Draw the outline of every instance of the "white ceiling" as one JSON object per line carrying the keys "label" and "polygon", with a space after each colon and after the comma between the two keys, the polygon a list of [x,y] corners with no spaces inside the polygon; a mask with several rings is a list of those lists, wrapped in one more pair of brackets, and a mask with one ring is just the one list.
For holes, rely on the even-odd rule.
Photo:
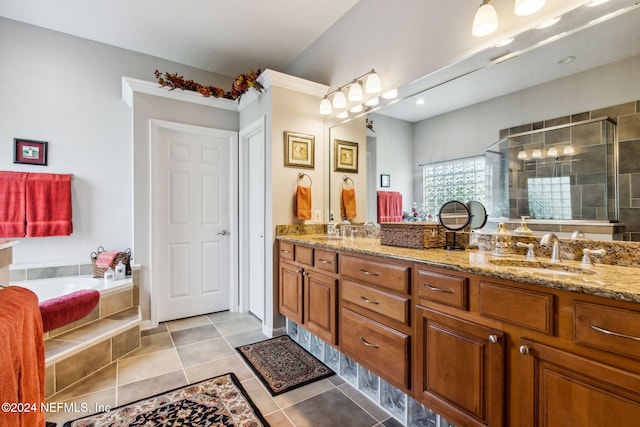
{"label": "white ceiling", "polygon": [[330,0],[316,1],[280,0],[107,0],[0,0],[0,16],[161,58],[232,77],[252,69],[271,69],[282,70],[359,1],[357,0]]}

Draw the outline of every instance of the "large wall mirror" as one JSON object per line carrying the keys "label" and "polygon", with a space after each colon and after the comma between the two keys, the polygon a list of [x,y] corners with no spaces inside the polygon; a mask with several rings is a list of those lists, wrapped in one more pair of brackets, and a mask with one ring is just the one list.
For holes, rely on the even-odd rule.
{"label": "large wall mirror", "polygon": [[[538,222],[569,221],[623,222],[627,229],[612,238],[638,240],[640,234],[640,164],[636,160],[640,154],[640,30],[640,5],[631,0],[611,0],[596,7],[581,6],[562,15],[560,22],[546,29],[531,29],[518,34],[509,45],[491,47],[398,89],[400,102],[368,110],[367,114],[345,121],[327,120],[329,172],[329,210],[338,214],[342,179],[347,175],[353,180],[359,197],[357,222],[376,221],[376,191],[400,192],[404,211],[430,209],[435,212],[447,200],[479,200],[486,205],[489,218],[506,217],[515,222],[523,215],[537,217]],[[335,171],[333,154],[335,138],[359,143],[360,166],[357,175]],[[536,189],[552,182],[566,189],[558,193],[568,198],[558,208],[545,206],[546,196]],[[451,171],[436,178],[442,189],[435,195],[425,190],[426,171],[435,168],[436,172]],[[388,176],[389,187],[381,187],[380,175]],[[486,164],[472,163],[480,157]],[[483,183],[474,182],[484,174]],[[365,119],[372,125],[365,128]]]}

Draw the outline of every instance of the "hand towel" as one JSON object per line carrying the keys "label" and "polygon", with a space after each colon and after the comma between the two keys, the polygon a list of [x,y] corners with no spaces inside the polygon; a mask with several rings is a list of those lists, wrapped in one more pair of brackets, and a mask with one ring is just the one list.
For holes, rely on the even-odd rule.
{"label": "hand towel", "polygon": [[299,185],[297,187],[295,203],[296,217],[298,219],[304,220],[308,220],[312,219],[312,215],[311,192],[311,187]]}
{"label": "hand towel", "polygon": [[65,174],[28,173],[26,188],[26,237],[65,236],[72,234],[73,230],[72,221],[71,180],[71,175]]}
{"label": "hand towel", "polygon": [[117,251],[105,251],[99,253],[96,259],[96,266],[100,268],[107,268],[112,267],[115,257],[121,252]]}
{"label": "hand towel", "polygon": [[21,172],[0,171],[0,237],[25,237],[26,233],[26,225],[25,227],[26,215],[25,210],[26,204],[25,195],[26,187],[27,173]]}
{"label": "hand towel", "polygon": [[27,403],[35,405],[36,411],[0,411],[0,426],[4,427],[33,426],[45,426],[44,413],[40,411],[41,405],[44,401],[45,365],[44,340],[43,335],[42,322],[36,294],[29,290],[18,286],[10,286],[0,291],[0,357],[0,403]]}
{"label": "hand towel", "polygon": [[355,192],[354,188],[343,188],[341,193],[340,214],[342,219],[350,219],[355,218],[356,214],[356,199]]}
{"label": "hand towel", "polygon": [[377,219],[379,223],[384,222],[398,222],[402,221],[402,197],[401,193],[397,192],[377,191]]}

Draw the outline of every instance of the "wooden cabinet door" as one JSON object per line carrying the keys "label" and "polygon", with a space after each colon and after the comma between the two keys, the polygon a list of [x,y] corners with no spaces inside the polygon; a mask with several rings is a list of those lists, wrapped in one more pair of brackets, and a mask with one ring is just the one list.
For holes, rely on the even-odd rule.
{"label": "wooden cabinet door", "polygon": [[640,425],[640,375],[626,371],[528,340],[522,339],[520,350],[520,378],[522,402],[521,419],[520,426],[561,427],[571,426],[592,427],[610,426],[627,427]]}
{"label": "wooden cabinet door", "polygon": [[504,395],[504,333],[496,330],[423,307],[418,306],[416,310],[416,354],[415,384],[416,398],[457,425],[499,427],[503,425]]}
{"label": "wooden cabinet door", "polygon": [[304,323],[307,329],[322,339],[333,344],[337,344],[337,335],[336,331],[337,323],[337,279],[333,278],[314,272],[305,272],[304,289],[305,300]]}
{"label": "wooden cabinet door", "polygon": [[287,262],[281,261],[279,265],[280,270],[279,281],[279,310],[281,314],[300,324],[303,322],[303,283],[302,268],[296,266]]}

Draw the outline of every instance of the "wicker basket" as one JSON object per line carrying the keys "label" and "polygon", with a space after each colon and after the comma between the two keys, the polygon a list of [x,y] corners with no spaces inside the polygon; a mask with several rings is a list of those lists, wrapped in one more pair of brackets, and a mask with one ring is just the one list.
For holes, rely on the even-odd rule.
{"label": "wicker basket", "polygon": [[[131,274],[130,260],[131,260],[131,253],[130,249],[126,249],[126,250],[118,253],[115,257],[110,267],[114,269],[117,264],[121,262],[125,265],[126,269],[126,274],[129,275]],[[98,256],[101,252],[105,252],[104,248],[100,245],[96,251],[91,253],[91,258],[93,270],[93,278],[103,278],[105,272],[109,269],[98,267],[96,264]]]}
{"label": "wicker basket", "polygon": [[446,242],[446,236],[445,229],[437,222],[397,222],[393,223],[380,223],[381,230],[380,233],[381,244],[391,246],[405,247],[418,249],[429,248],[437,248],[444,247]]}

